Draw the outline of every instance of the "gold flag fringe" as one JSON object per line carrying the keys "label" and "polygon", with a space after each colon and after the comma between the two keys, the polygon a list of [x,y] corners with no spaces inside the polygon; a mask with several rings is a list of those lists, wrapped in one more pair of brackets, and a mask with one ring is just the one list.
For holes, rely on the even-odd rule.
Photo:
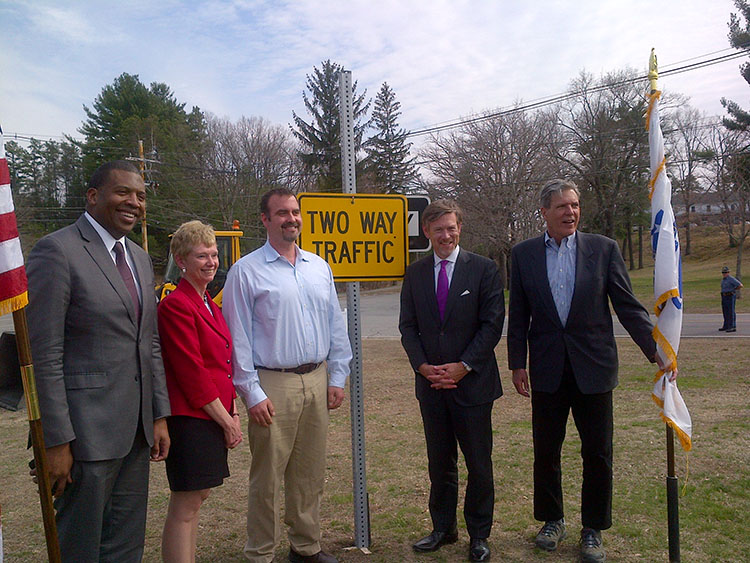
{"label": "gold flag fringe", "polygon": [[28,305],[28,294],[25,290],[23,293],[0,302],[0,316],[9,313],[11,313],[24,307]]}

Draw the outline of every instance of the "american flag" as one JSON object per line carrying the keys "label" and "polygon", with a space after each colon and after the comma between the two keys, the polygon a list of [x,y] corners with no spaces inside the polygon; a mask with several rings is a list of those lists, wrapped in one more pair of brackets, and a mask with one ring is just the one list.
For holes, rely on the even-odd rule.
{"label": "american flag", "polygon": [[11,191],[9,168],[5,156],[3,136],[0,128],[0,315],[18,310],[28,304],[27,281]]}

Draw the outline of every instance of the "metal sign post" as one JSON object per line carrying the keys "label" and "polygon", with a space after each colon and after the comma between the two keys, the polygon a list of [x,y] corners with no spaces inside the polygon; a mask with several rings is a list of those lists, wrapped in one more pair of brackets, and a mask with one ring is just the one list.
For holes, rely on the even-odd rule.
{"label": "metal sign post", "polygon": [[[370,531],[369,506],[366,485],[365,442],[361,337],[359,303],[360,281],[347,282],[347,308],[349,336],[353,353],[351,365],[350,388],[354,510],[355,528],[355,545],[359,548],[369,548],[371,542]],[[356,194],[356,173],[355,169],[356,159],[354,137],[354,115],[352,99],[352,82],[351,71],[342,70],[339,77],[340,99],[340,127],[343,192],[349,194]]]}

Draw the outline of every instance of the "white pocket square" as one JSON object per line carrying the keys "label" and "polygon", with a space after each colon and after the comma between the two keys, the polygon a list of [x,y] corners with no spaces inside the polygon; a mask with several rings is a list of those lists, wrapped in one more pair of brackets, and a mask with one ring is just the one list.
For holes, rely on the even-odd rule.
{"label": "white pocket square", "polygon": [[471,292],[467,289],[459,296],[464,296],[469,294]]}

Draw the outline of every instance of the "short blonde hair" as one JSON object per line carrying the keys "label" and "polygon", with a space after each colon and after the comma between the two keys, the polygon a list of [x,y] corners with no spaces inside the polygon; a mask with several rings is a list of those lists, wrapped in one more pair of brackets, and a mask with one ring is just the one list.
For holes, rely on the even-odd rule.
{"label": "short blonde hair", "polygon": [[217,245],[213,227],[198,220],[193,220],[184,223],[179,227],[172,237],[170,245],[170,250],[173,255],[184,258],[198,245],[202,244],[209,247]]}

